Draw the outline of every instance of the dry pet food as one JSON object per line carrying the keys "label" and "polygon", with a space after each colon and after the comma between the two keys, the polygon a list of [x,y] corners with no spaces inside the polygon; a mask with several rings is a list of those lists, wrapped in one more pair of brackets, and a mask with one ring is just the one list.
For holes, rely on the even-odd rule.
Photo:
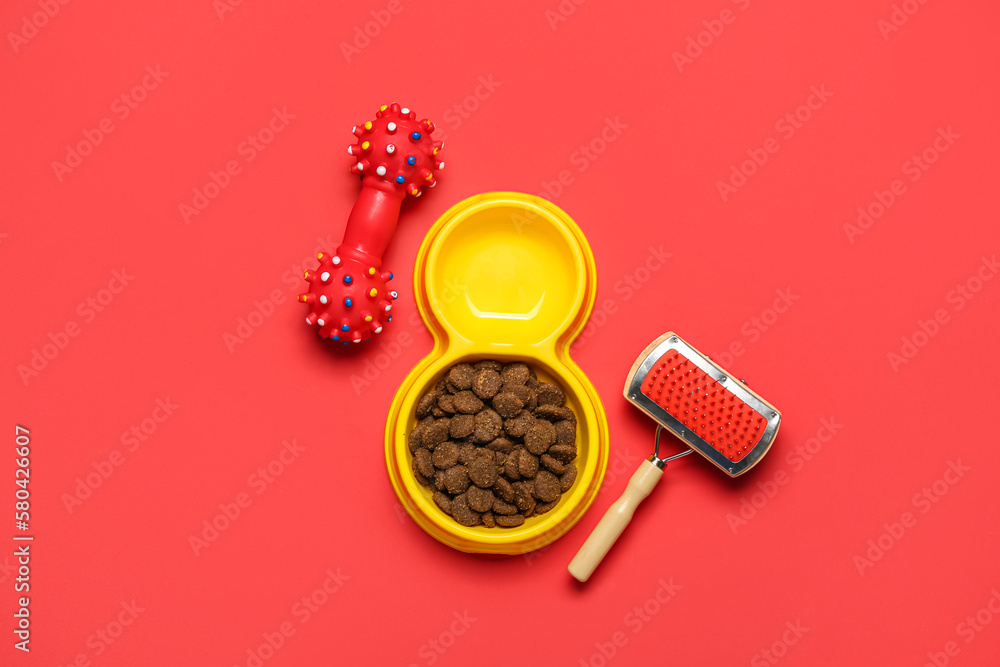
{"label": "dry pet food", "polygon": [[576,479],[576,416],[566,404],[565,390],[555,383],[539,381],[533,369],[523,362],[504,364],[492,359],[473,363],[460,363],[448,369],[436,386],[419,399],[416,409],[417,424],[408,435],[408,445],[412,454],[415,479],[432,490],[435,504],[462,526],[518,527],[528,518],[552,510]]}

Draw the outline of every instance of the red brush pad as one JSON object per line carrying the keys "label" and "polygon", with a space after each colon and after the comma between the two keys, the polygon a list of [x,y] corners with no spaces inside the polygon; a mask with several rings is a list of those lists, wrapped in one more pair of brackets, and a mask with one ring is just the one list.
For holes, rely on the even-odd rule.
{"label": "red brush pad", "polygon": [[767,425],[764,417],[678,351],[672,349],[660,362],[651,368],[642,384],[643,393],[731,461],[739,461],[747,455],[759,441]]}

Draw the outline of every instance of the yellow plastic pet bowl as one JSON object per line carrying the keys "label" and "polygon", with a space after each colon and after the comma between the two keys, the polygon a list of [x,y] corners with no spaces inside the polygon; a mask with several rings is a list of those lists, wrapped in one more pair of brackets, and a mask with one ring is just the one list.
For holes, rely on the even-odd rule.
{"label": "yellow plastic pet bowl", "polygon": [[[417,254],[413,289],[420,315],[435,339],[432,351],[410,371],[393,399],[386,423],[385,448],[389,478],[402,505],[422,529],[439,541],[461,551],[519,555],[543,547],[567,533],[589,508],[603,479],[608,459],[608,428],[605,412],[595,388],[569,355],[569,346],[583,328],[596,300],[596,267],[590,247],[579,228],[563,211],[546,200],[521,193],[499,192],[474,196],[453,206],[431,228]],[[527,519],[519,528],[464,527],[442,511],[432,500],[432,490],[416,482],[406,435],[416,426],[415,405],[453,363],[482,360],[523,361],[535,369],[540,379],[559,383],[566,392],[567,404],[577,415],[578,476],[573,486],[548,513]]]}

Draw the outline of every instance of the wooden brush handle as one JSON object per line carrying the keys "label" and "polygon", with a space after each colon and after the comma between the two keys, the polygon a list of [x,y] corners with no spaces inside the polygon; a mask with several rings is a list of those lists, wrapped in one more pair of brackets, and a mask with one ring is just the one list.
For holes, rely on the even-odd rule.
{"label": "wooden brush handle", "polygon": [[637,507],[650,493],[662,476],[663,470],[645,459],[631,478],[623,494],[607,511],[569,565],[568,570],[573,577],[582,582],[587,581],[629,523]]}

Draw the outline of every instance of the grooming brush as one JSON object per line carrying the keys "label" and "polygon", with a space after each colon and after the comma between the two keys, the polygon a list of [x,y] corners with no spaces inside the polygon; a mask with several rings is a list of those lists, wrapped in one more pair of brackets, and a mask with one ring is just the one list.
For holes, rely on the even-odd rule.
{"label": "grooming brush", "polygon": [[[629,371],[624,388],[624,397],[657,422],[654,456],[643,462],[630,480],[624,493],[609,509],[569,565],[569,572],[581,582],[588,579],[629,523],[637,506],[652,490],[661,477],[668,461],[696,451],[728,475],[735,478],[750,470],[768,451],[780,426],[781,414],[777,409],[733,376],[671,331],[654,341],[642,352]],[[665,458],[658,456],[661,429],[668,430],[688,445],[689,449],[679,454]]]}
{"label": "grooming brush", "polygon": [[368,121],[352,128],[358,142],[347,147],[352,162],[351,173],[361,176],[362,189],[349,216],[342,243],[333,254],[319,252],[319,268],[304,273],[310,288],[298,299],[309,306],[307,324],[318,325],[319,336],[345,344],[366,341],[382,331],[384,323],[392,319],[390,312],[398,292],[388,290],[386,283],[394,274],[382,270],[382,256],[397,225],[401,204],[407,193],[419,198],[422,186],[433,187],[437,184],[433,170],[439,171],[445,167],[438,155],[443,143],[430,138],[435,126],[428,118],[417,121],[415,113],[394,103],[380,107],[374,121]]}

